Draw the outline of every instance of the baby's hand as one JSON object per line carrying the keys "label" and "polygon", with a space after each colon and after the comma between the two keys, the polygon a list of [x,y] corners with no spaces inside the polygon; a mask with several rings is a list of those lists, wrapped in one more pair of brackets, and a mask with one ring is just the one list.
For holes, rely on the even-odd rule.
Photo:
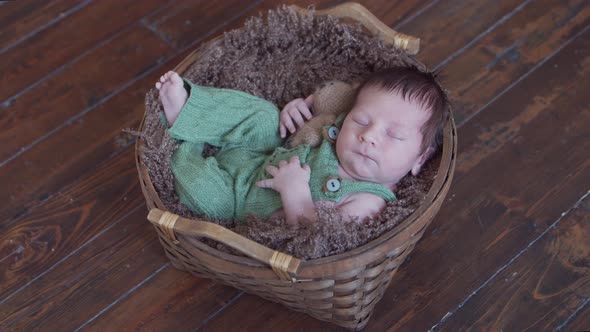
{"label": "baby's hand", "polygon": [[312,118],[312,114],[310,108],[312,107],[313,99],[313,95],[309,95],[305,100],[301,98],[295,99],[288,103],[283,109],[280,113],[280,134],[281,138],[285,138],[287,133],[287,128],[291,134],[295,133],[297,130],[295,123],[300,128],[302,127],[305,121],[303,118],[304,117],[308,120]]}
{"label": "baby's hand", "polygon": [[289,161],[281,160],[278,168],[269,164],[265,169],[274,178],[266,179],[256,182],[257,187],[273,189],[281,194],[288,191],[297,191],[302,189],[302,186],[306,186],[303,188],[309,188],[309,183],[311,171],[308,164],[301,165],[298,156],[293,156]]}

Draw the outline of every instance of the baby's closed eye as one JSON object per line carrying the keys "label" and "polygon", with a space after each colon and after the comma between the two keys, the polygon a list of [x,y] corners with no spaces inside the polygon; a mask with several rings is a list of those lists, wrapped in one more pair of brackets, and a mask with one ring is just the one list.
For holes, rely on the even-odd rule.
{"label": "baby's closed eye", "polygon": [[393,139],[401,141],[405,140],[401,135],[393,131],[387,131],[387,136]]}
{"label": "baby's closed eye", "polygon": [[362,126],[367,126],[368,124],[368,120],[360,117],[353,117],[353,121],[358,124]]}

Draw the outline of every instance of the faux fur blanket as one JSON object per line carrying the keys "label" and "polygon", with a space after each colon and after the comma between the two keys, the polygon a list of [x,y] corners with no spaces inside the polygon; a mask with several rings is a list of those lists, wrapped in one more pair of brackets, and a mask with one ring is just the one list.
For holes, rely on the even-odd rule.
{"label": "faux fur blanket", "polygon": [[[343,22],[333,17],[315,16],[311,7],[308,13],[303,14],[290,7],[283,7],[268,12],[266,20],[261,16],[249,19],[243,28],[225,33],[222,38],[205,46],[201,57],[182,75],[200,85],[241,90],[271,101],[281,109],[291,99],[309,95],[319,83],[335,79],[350,82],[361,79],[366,74],[395,65],[413,65],[425,71],[424,66],[416,60],[364,30],[360,25]],[[334,209],[323,207],[318,209],[320,222],[293,229],[288,228],[283,220],[277,218],[264,220],[254,217],[250,218],[246,224],[238,224],[233,221],[218,221],[202,216],[196,216],[179,202],[174,190],[174,180],[169,165],[169,159],[177,145],[164,130],[159,117],[163,111],[155,88],[146,95],[146,114],[143,132],[139,133],[146,144],[142,152],[142,160],[149,170],[150,177],[161,199],[169,211],[187,217],[216,222],[268,247],[305,259],[313,259],[340,253],[364,244],[396,226],[413,212],[424,198],[436,175],[440,157],[433,158],[418,177],[408,176],[401,180],[396,191],[397,201],[389,203],[380,215],[364,224],[344,223]],[[235,254],[234,250],[208,240],[209,245]],[[211,155],[216,152],[215,147],[208,147],[204,154]]]}

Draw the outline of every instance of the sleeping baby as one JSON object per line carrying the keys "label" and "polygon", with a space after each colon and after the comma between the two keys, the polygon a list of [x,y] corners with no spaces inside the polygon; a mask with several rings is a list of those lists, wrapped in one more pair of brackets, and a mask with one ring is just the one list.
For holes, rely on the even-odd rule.
{"label": "sleeping baby", "polygon": [[[287,223],[295,225],[303,218],[312,221],[317,220],[316,209],[320,204],[332,204],[345,219],[361,221],[380,213],[388,201],[395,200],[394,190],[399,180],[410,172],[415,176],[441,144],[443,127],[448,115],[448,99],[433,75],[411,67],[395,67],[371,74],[358,88],[353,107],[350,111],[339,115],[333,123],[323,128],[323,139],[316,148],[306,143],[289,149],[282,146],[288,133],[295,134],[312,116],[313,95],[291,101],[280,111],[271,102],[240,91],[198,86],[171,71],[162,76],[156,84],[169,126],[169,136],[181,142],[170,161],[175,180],[175,189],[182,203],[197,213],[218,219],[236,219],[242,221],[250,214],[266,217],[283,214]],[[202,157],[205,142],[220,148],[214,156]]]}

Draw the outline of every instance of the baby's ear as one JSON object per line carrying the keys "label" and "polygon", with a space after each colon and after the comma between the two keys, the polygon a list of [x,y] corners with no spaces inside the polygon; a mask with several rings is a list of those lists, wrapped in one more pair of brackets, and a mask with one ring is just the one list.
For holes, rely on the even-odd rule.
{"label": "baby's ear", "polygon": [[431,157],[434,152],[434,148],[430,147],[428,147],[417,159],[411,170],[411,172],[413,176],[417,176],[421,170],[425,162]]}

